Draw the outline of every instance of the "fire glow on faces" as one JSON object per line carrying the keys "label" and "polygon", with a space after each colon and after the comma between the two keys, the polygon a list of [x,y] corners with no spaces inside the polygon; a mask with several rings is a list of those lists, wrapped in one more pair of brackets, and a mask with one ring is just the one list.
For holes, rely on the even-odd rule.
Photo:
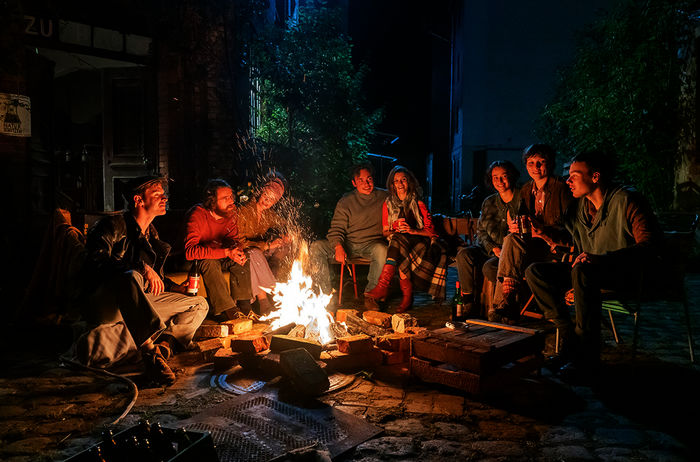
{"label": "fire glow on faces", "polygon": [[166,205],[168,201],[168,197],[161,184],[157,183],[145,190],[142,196],[140,196],[144,210],[154,217],[165,215],[166,211]]}
{"label": "fire glow on faces", "polygon": [[508,190],[512,189],[512,185],[506,169],[502,167],[494,167],[491,173],[491,177],[493,186],[496,191],[501,194]]}
{"label": "fire glow on faces", "polygon": [[232,189],[227,187],[221,187],[217,189],[216,194],[217,195],[216,200],[215,208],[214,212],[219,216],[224,217],[230,217],[234,213],[235,209],[235,201]]}
{"label": "fire glow on faces", "polygon": [[535,181],[543,179],[549,176],[549,173],[546,159],[542,155],[536,154],[528,158],[526,162],[526,168],[529,175]]}
{"label": "fire glow on faces", "polygon": [[364,194],[366,195],[371,194],[374,188],[374,180],[370,172],[366,169],[362,169],[357,176],[354,177],[352,181],[353,186],[355,187],[360,194]]}
{"label": "fire glow on faces", "polygon": [[585,162],[572,162],[569,168],[569,176],[567,180],[567,183],[570,188],[574,198],[579,198],[588,195],[598,187],[599,177],[600,176],[598,172],[591,173],[590,169]]}

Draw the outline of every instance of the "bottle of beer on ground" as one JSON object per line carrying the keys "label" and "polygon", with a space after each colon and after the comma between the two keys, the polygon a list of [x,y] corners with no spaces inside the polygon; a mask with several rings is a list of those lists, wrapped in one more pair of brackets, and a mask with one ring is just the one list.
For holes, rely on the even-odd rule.
{"label": "bottle of beer on ground", "polygon": [[199,260],[193,260],[188,276],[187,293],[188,295],[193,296],[197,295],[201,279],[199,271]]}
{"label": "bottle of beer on ground", "polygon": [[460,286],[460,282],[456,281],[455,293],[452,300],[452,314],[451,318],[453,322],[462,322],[466,319],[466,314],[464,310],[463,299]]}

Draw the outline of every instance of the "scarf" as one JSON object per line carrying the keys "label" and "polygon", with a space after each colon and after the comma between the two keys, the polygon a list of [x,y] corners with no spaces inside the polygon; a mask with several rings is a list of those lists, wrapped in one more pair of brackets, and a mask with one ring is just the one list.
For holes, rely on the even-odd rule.
{"label": "scarf", "polygon": [[[413,228],[418,229],[423,229],[424,223],[418,204],[415,193],[411,193],[402,201],[392,194],[386,201],[388,213],[388,223],[390,230],[393,226],[393,223],[400,218],[405,218],[407,223]],[[402,211],[404,216],[400,216]]]}

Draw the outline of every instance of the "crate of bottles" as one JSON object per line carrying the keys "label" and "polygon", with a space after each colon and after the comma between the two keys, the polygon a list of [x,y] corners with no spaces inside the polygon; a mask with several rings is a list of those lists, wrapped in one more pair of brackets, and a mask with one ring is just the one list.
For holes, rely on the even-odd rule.
{"label": "crate of bottles", "polygon": [[174,429],[162,427],[159,423],[152,424],[147,421],[142,421],[138,424],[115,434],[110,430],[105,430],[102,435],[102,441],[66,460],[73,462],[104,462],[151,461],[164,462],[168,461],[179,462],[193,461],[200,462],[219,462],[211,435],[207,432],[197,432],[186,430],[182,428]]}

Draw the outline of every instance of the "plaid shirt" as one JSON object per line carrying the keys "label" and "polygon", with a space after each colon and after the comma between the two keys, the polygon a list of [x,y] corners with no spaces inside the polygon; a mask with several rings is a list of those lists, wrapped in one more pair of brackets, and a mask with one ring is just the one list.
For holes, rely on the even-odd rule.
{"label": "plaid shirt", "polygon": [[500,247],[506,235],[509,233],[507,219],[507,211],[513,217],[517,214],[520,195],[519,189],[515,187],[513,198],[508,204],[503,201],[498,193],[492,194],[485,199],[482,205],[481,212],[477,225],[477,237],[479,244],[483,247],[487,254],[491,254],[494,247]]}

